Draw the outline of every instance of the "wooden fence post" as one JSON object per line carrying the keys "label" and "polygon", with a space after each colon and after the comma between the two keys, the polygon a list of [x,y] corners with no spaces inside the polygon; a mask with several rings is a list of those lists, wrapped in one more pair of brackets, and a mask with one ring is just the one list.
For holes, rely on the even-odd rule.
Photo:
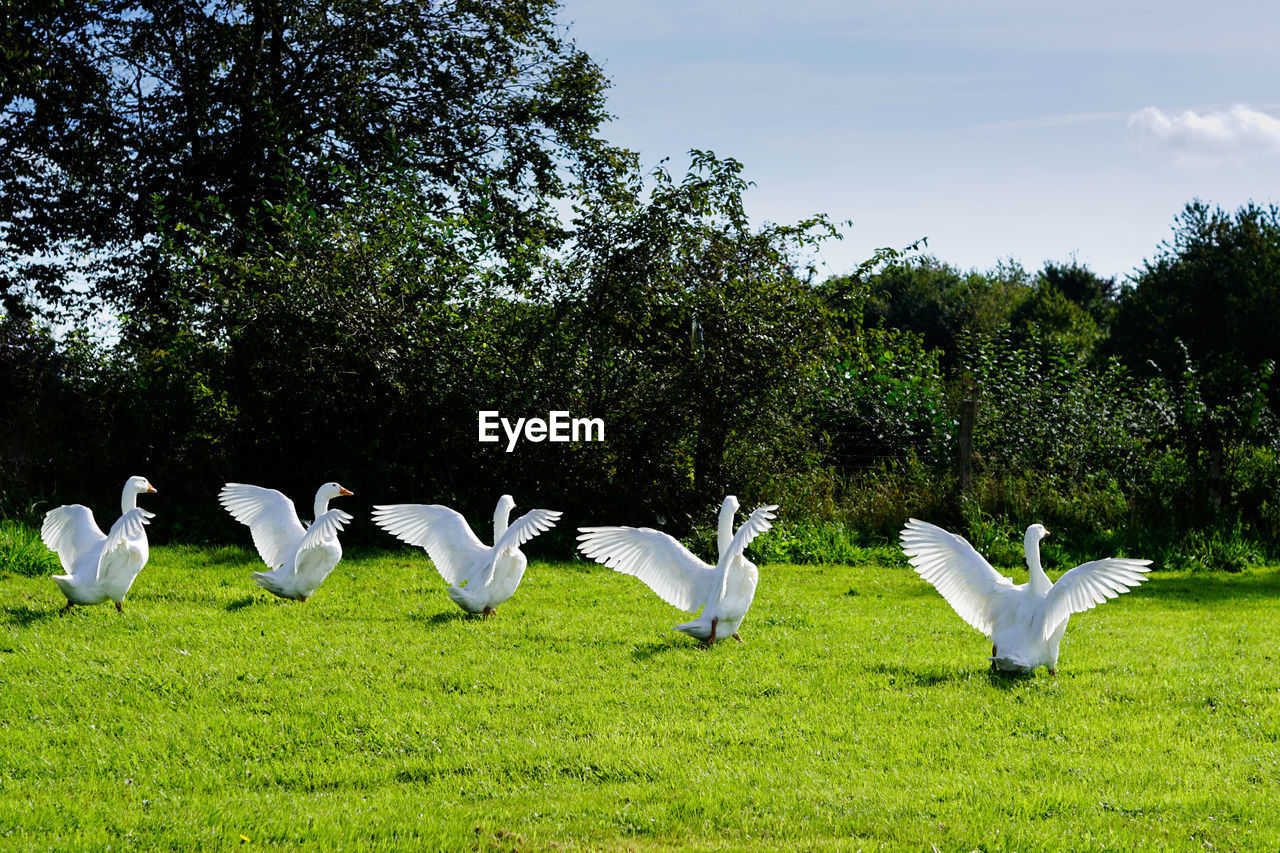
{"label": "wooden fence post", "polygon": [[973,436],[976,419],[977,401],[972,399],[968,399],[961,402],[958,442],[958,452],[957,461],[960,493],[965,494],[970,490],[972,482],[972,466]]}

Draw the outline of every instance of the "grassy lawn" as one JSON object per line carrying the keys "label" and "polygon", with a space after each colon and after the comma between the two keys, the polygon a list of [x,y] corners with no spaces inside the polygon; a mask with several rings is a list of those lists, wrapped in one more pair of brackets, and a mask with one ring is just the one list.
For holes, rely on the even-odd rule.
{"label": "grassy lawn", "polygon": [[585,563],[533,563],[518,594],[488,622],[462,617],[424,557],[408,551],[351,555],[306,604],[275,600],[248,581],[257,559],[242,549],[157,548],[120,615],[107,605],[58,615],[63,600],[50,580],[0,576],[0,849],[339,849],[748,848],[960,850],[1280,849],[1280,574],[1269,568],[1231,576],[1160,573],[1139,590],[1072,620],[1056,678],[990,679],[985,668],[990,646],[904,565],[764,566],[757,600],[741,631],[746,641],[703,650],[669,628],[682,618],[634,579]]}

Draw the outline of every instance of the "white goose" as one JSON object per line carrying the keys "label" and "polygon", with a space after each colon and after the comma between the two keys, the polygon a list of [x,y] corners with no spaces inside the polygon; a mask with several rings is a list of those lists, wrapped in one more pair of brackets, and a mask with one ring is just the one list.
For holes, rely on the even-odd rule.
{"label": "white goose", "polygon": [[613,527],[580,527],[579,548],[584,555],[621,573],[637,577],[668,603],[689,613],[701,609],[699,617],[674,628],[709,644],[731,636],[741,642],[737,630],[753,600],[759,577],[757,568],[743,553],[753,539],[771,528],[777,504],[756,508],[735,534],[732,523],[740,506],[736,496],[725,497],[720,511],[717,538],[719,556],[716,566],[705,564],[669,534],[649,528]]}
{"label": "white goose", "polygon": [[149,558],[149,545],[144,527],[155,514],[136,506],[138,494],[157,492],[143,476],[133,476],[124,485],[121,500],[122,513],[108,534],[103,534],[89,509],[82,505],[65,505],[47,512],[41,531],[42,541],[59,556],[65,574],[52,577],[68,600],[63,612],[76,605],[90,605],[112,600],[118,612],[122,612],[122,604],[132,584]]}
{"label": "white goose", "polygon": [[271,571],[254,573],[251,577],[262,587],[279,597],[306,602],[341,560],[342,550],[337,534],[353,517],[340,509],[327,509],[330,499],[354,494],[334,481],[319,487],[314,500],[314,521],[305,529],[300,521],[293,502],[279,491],[241,483],[226,483],[219,495],[220,504],[238,521],[248,526],[259,554]]}
{"label": "white goose", "polygon": [[1055,675],[1060,643],[1070,616],[1087,610],[1144,582],[1151,560],[1112,558],[1088,562],[1069,570],[1053,584],[1041,566],[1038,543],[1049,531],[1038,523],[1029,526],[1024,536],[1024,551],[1031,578],[1027,584],[1014,585],[1010,579],[998,573],[965,539],[926,522],[910,519],[901,533],[901,544],[916,572],[935,587],[966,622],[992,640],[992,669],[1028,673],[1042,665]]}
{"label": "white goose", "polygon": [[487,617],[514,594],[527,567],[527,559],[520,549],[521,545],[554,526],[562,512],[535,508],[509,525],[509,514],[516,504],[511,495],[502,495],[494,512],[494,545],[486,546],[476,537],[462,515],[443,505],[404,504],[376,506],[372,518],[384,530],[408,544],[424,548],[439,573],[450,586],[447,594],[462,610]]}

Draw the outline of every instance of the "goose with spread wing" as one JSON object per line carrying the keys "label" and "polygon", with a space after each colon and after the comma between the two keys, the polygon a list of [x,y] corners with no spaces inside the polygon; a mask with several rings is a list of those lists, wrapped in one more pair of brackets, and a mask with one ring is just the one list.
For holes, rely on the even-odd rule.
{"label": "goose with spread wing", "polygon": [[737,631],[753,600],[759,576],[757,567],[743,553],[753,539],[771,528],[778,505],[767,505],[756,509],[735,533],[732,525],[740,505],[736,496],[725,497],[720,510],[717,537],[719,557],[715,566],[706,564],[670,535],[650,528],[612,527],[580,527],[579,548],[584,555],[621,573],[637,577],[668,603],[687,612],[702,611],[697,618],[674,628],[710,645],[731,636],[741,642]]}
{"label": "goose with spread wing", "polygon": [[292,501],[279,491],[242,483],[226,483],[219,495],[220,504],[238,521],[249,527],[256,548],[270,571],[254,573],[252,577],[261,587],[282,598],[306,602],[342,559],[342,549],[337,535],[353,517],[340,509],[328,509],[330,499],[354,494],[336,482],[327,482],[318,489],[314,502],[314,520],[307,528],[302,525]]}
{"label": "goose with spread wing", "polygon": [[440,505],[402,504],[375,506],[373,521],[398,539],[425,550],[439,573],[449,585],[448,596],[465,611],[487,617],[514,594],[527,567],[527,559],[519,547],[535,536],[553,527],[563,513],[545,509],[533,509],[509,525],[510,512],[516,505],[511,495],[501,495],[493,519],[493,546],[485,546],[475,535],[462,515],[450,508]]}
{"label": "goose with spread wing", "polygon": [[1029,583],[1018,585],[996,571],[965,539],[926,522],[910,519],[901,533],[901,545],[915,571],[937,589],[967,623],[987,636],[993,644],[991,659],[993,670],[1028,673],[1042,665],[1055,675],[1061,641],[1071,614],[1084,612],[1142,583],[1152,561],[1121,558],[1111,558],[1088,562],[1069,570],[1053,584],[1041,566],[1039,544],[1049,531],[1038,523],[1027,528],[1024,539],[1025,558],[1030,572]]}
{"label": "goose with spread wing", "polygon": [[42,542],[57,554],[65,573],[51,577],[68,600],[63,612],[77,605],[90,605],[112,600],[118,612],[122,612],[122,603],[137,576],[149,558],[149,544],[144,527],[155,515],[135,505],[139,494],[157,492],[145,477],[133,476],[124,485],[121,500],[122,514],[106,535],[98,527],[91,510],[80,504],[61,506],[47,513],[41,529]]}

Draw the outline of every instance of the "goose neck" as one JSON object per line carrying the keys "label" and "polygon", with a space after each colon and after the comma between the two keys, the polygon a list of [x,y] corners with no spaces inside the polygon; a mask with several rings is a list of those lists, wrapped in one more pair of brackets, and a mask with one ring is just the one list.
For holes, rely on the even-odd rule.
{"label": "goose neck", "polygon": [[504,501],[500,501],[495,511],[494,518],[494,544],[496,545],[508,529],[509,523],[510,505]]}
{"label": "goose neck", "polygon": [[1039,541],[1034,539],[1028,538],[1024,544],[1026,560],[1030,575],[1030,585],[1032,590],[1036,592],[1047,593],[1052,585],[1041,564]]}
{"label": "goose neck", "polygon": [[719,559],[723,560],[728,550],[734,535],[733,523],[734,519],[734,509],[727,503],[722,508],[718,519],[717,542]]}

